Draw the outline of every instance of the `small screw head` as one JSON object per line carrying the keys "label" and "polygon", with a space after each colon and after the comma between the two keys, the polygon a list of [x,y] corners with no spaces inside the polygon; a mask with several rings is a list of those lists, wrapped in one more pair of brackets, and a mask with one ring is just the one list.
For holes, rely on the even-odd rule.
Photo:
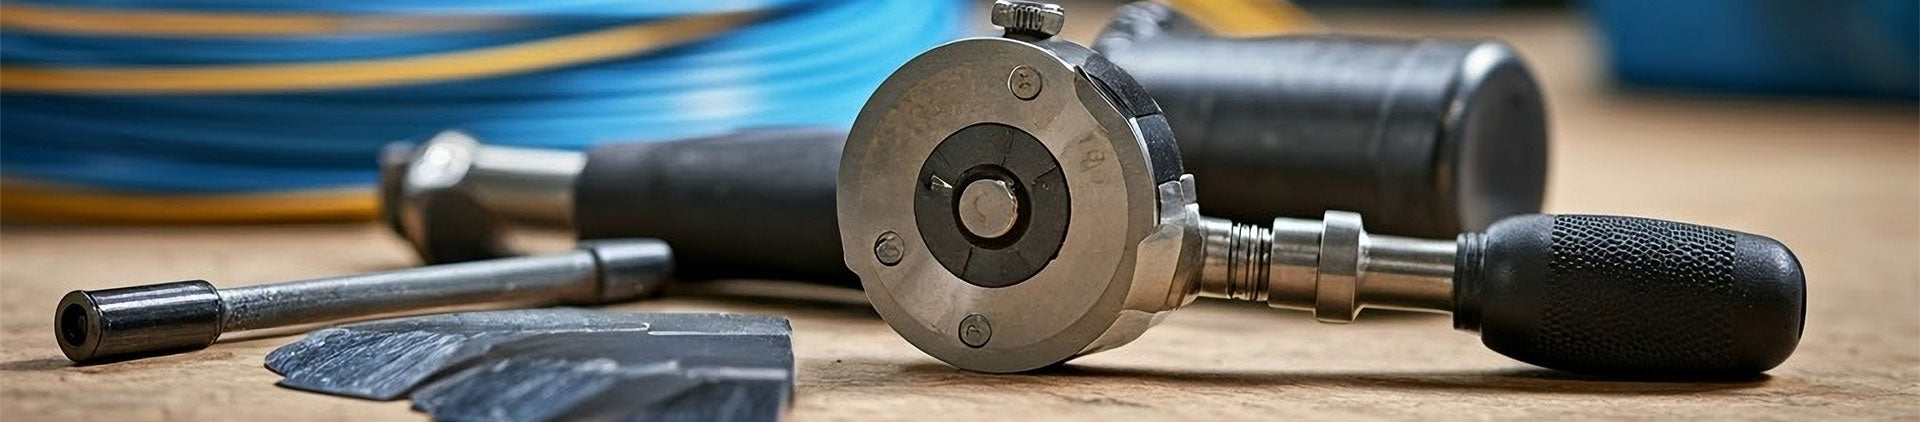
{"label": "small screw head", "polygon": [[898,264],[902,259],[904,255],[904,249],[897,233],[889,231],[882,234],[876,239],[874,247],[874,253],[879,262],[885,265],[890,266]]}
{"label": "small screw head", "polygon": [[992,327],[984,316],[977,314],[972,314],[963,319],[959,328],[959,339],[968,346],[975,348],[983,347],[990,339],[992,335]]}
{"label": "small screw head", "polygon": [[1028,66],[1022,65],[1014,68],[1008,78],[1007,85],[1011,92],[1018,98],[1022,100],[1032,100],[1041,92],[1043,81],[1038,71]]}

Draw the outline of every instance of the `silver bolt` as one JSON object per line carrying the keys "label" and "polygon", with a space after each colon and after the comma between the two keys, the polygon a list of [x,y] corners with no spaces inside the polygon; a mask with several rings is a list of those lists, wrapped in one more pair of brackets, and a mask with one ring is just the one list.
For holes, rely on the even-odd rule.
{"label": "silver bolt", "polygon": [[985,238],[996,238],[1011,232],[1018,220],[1019,206],[1011,187],[1004,181],[993,179],[980,179],[968,184],[961,193],[958,204],[958,215],[963,226],[973,235]]}
{"label": "silver bolt", "polygon": [[990,20],[994,25],[1002,27],[1010,33],[1019,33],[1046,38],[1054,36],[1062,30],[1065,20],[1064,9],[1057,5],[1031,1],[1009,0],[997,0],[992,8]]}
{"label": "silver bolt", "polygon": [[904,255],[904,250],[898,235],[891,230],[880,235],[875,242],[874,251],[876,257],[883,265],[892,266],[898,264],[902,259]]}
{"label": "silver bolt", "polygon": [[1022,100],[1030,100],[1036,97],[1042,89],[1042,79],[1039,73],[1030,67],[1022,65],[1014,68],[1008,78],[1007,86],[1016,97]]}
{"label": "silver bolt", "polygon": [[992,335],[992,329],[988,321],[984,316],[977,314],[972,314],[962,320],[960,327],[959,336],[961,341],[970,347],[976,348],[983,347],[990,339]]}

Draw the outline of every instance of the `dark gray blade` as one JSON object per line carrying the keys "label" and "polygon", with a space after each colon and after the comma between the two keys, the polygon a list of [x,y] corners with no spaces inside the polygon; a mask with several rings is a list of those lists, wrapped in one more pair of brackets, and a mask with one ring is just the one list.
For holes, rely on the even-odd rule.
{"label": "dark gray blade", "polygon": [[679,313],[638,314],[562,308],[444,314],[355,324],[316,331],[302,340],[273,351],[267,358],[267,368],[283,375],[282,386],[324,393],[382,400],[411,395],[416,408],[440,420],[777,420],[791,394],[793,367],[789,324],[782,318],[769,316]]}

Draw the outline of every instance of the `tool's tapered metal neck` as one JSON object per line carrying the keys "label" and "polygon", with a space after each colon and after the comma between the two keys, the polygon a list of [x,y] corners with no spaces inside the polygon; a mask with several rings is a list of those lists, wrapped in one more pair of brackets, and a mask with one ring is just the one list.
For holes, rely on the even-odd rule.
{"label": "tool's tapered metal neck", "polygon": [[1201,296],[1267,302],[1271,307],[1313,310],[1317,319],[1329,322],[1351,322],[1362,307],[1435,312],[1451,312],[1456,243],[1448,241],[1369,235],[1362,228],[1358,214],[1330,211],[1323,221],[1277,218],[1270,228],[1213,218],[1202,218],[1205,252],[1197,282]]}
{"label": "tool's tapered metal neck", "polygon": [[570,225],[574,212],[573,190],[575,182],[586,160],[582,152],[480,145],[474,150],[471,186],[481,204],[516,222],[522,221],[545,225],[563,226]]}
{"label": "tool's tapered metal neck", "polygon": [[407,240],[428,262],[454,262],[513,255],[508,235],[527,227],[550,227],[563,228],[571,226],[574,213],[574,187],[585,164],[585,154],[580,152],[484,145],[471,136],[457,131],[444,131],[421,145],[397,143],[383,150],[381,184],[384,218],[393,230]]}

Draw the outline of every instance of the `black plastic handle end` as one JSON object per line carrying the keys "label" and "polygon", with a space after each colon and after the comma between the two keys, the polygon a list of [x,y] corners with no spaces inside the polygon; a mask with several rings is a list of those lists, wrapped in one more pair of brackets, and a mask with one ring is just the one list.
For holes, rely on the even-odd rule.
{"label": "black plastic handle end", "polygon": [[1523,215],[1500,220],[1484,234],[1462,235],[1455,279],[1456,327],[1480,332],[1487,347],[1513,358],[1548,368],[1596,375],[1658,377],[1746,377],[1776,367],[1794,352],[1802,332],[1805,303],[1804,273],[1793,252],[1776,240],[1763,236],[1677,222],[1629,217],[1573,215]]}
{"label": "black plastic handle end", "polygon": [[662,142],[607,143],[590,149],[574,187],[574,226],[580,239],[647,237],[661,239],[673,247],[676,279],[767,278],[810,281],[845,287],[859,287],[858,278],[847,269],[840,252],[835,213],[835,185],[846,132],[842,129],[807,127],[769,127],[709,137]]}

